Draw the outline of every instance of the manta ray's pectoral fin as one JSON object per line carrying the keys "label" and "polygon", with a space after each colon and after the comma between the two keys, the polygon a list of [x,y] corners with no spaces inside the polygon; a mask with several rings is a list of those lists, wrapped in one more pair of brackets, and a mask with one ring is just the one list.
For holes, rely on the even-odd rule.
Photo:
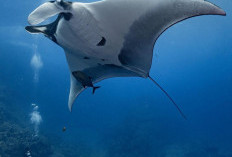
{"label": "manta ray's pectoral fin", "polygon": [[[99,27],[106,31],[110,27],[109,34],[114,34],[107,36],[106,40],[116,39],[120,41],[122,45],[118,58],[122,65],[136,72],[143,73],[145,77],[149,72],[151,67],[153,56],[153,52],[155,43],[161,34],[166,30],[175,24],[186,19],[197,16],[206,15],[227,15],[224,11],[215,5],[207,1],[203,0],[125,0],[104,0],[97,3],[86,4],[90,11],[96,18],[98,22]],[[118,39],[115,37],[122,36]]]}
{"label": "manta ray's pectoral fin", "polygon": [[[79,71],[79,75],[80,75],[80,71],[86,75],[82,75],[84,79],[82,80],[91,80],[93,87],[97,83],[105,79],[116,77],[133,77],[137,76],[140,77],[138,74],[128,70],[120,66],[115,65],[111,64],[100,65],[92,66],[87,66],[81,61],[85,60],[81,57],[75,57],[72,52],[66,51],[65,52],[71,73],[71,85],[70,89],[68,106],[70,111],[71,111],[75,100],[78,96],[82,92],[88,87],[84,87],[82,82],[81,84],[81,79],[78,80],[78,77],[74,77],[75,73]],[[79,70],[78,67],[82,67]],[[78,62],[78,66],[76,66],[77,64]],[[96,87],[94,91],[97,89]]]}
{"label": "manta ray's pectoral fin", "polygon": [[71,74],[71,81],[70,90],[69,99],[68,106],[71,113],[72,110],[72,106],[75,100],[79,94],[83,91],[84,91],[85,87],[83,87],[83,85],[78,81],[77,81],[75,77]]}

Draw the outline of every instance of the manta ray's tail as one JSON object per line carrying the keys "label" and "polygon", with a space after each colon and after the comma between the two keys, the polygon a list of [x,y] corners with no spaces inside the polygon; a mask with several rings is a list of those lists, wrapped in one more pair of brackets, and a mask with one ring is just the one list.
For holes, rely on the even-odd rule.
{"label": "manta ray's tail", "polygon": [[157,82],[150,76],[148,74],[148,78],[160,88],[170,100],[175,106],[180,113],[183,118],[186,119],[187,119],[185,115],[181,110],[180,108],[171,97]]}
{"label": "manta ray's tail", "polygon": [[101,87],[99,86],[95,86],[97,87],[93,87],[93,89],[92,93],[94,94],[97,88],[98,89]]}

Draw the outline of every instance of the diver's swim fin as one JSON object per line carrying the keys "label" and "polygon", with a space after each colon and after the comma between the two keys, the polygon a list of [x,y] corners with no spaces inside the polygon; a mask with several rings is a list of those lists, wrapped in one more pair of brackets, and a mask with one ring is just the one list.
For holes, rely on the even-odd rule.
{"label": "diver's swim fin", "polygon": [[98,89],[101,87],[99,86],[95,86],[97,87],[93,87],[93,92],[92,93],[94,94],[97,88]]}

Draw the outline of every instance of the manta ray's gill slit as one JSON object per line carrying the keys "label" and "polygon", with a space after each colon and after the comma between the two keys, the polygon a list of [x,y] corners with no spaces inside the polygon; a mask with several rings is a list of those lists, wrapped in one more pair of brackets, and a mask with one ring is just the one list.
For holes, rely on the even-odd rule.
{"label": "manta ray's gill slit", "polygon": [[106,42],[106,40],[103,36],[101,40],[97,45],[98,46],[104,46]]}
{"label": "manta ray's gill slit", "polygon": [[66,21],[68,21],[72,18],[73,14],[71,13],[61,13]]}
{"label": "manta ray's gill slit", "polygon": [[88,60],[91,58],[85,56],[83,59]]}

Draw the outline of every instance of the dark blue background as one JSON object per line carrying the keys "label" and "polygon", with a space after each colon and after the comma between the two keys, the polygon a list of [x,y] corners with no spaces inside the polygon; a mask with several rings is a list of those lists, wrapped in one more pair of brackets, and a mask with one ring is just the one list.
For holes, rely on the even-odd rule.
{"label": "dark blue background", "polygon": [[[0,20],[0,83],[12,91],[11,100],[19,103],[21,108],[29,114],[31,110],[31,102],[39,105],[39,109],[43,119],[40,129],[42,133],[49,137],[55,136],[77,148],[85,148],[95,156],[145,156],[179,157],[184,156],[205,156],[209,155],[220,156],[232,156],[232,77],[232,0],[211,1],[227,11],[227,17],[215,16],[204,16],[188,19],[168,29],[158,40],[155,46],[151,74],[169,93],[181,107],[188,118],[187,122],[182,118],[176,109],[162,92],[147,79],[135,78],[117,78],[109,79],[99,83],[102,87],[92,96],[90,88],[80,95],[74,105],[72,114],[69,112],[67,104],[69,91],[69,72],[64,53],[62,49],[41,35],[33,36],[26,32],[23,27],[27,25],[27,17],[31,11],[37,7],[41,2],[36,0],[30,1],[11,1],[7,0],[1,3]],[[30,65],[30,61],[34,53],[31,45],[36,43],[44,65],[40,72],[40,80],[36,85],[33,79],[33,70]],[[60,131],[64,126],[68,127],[65,134]]]}

